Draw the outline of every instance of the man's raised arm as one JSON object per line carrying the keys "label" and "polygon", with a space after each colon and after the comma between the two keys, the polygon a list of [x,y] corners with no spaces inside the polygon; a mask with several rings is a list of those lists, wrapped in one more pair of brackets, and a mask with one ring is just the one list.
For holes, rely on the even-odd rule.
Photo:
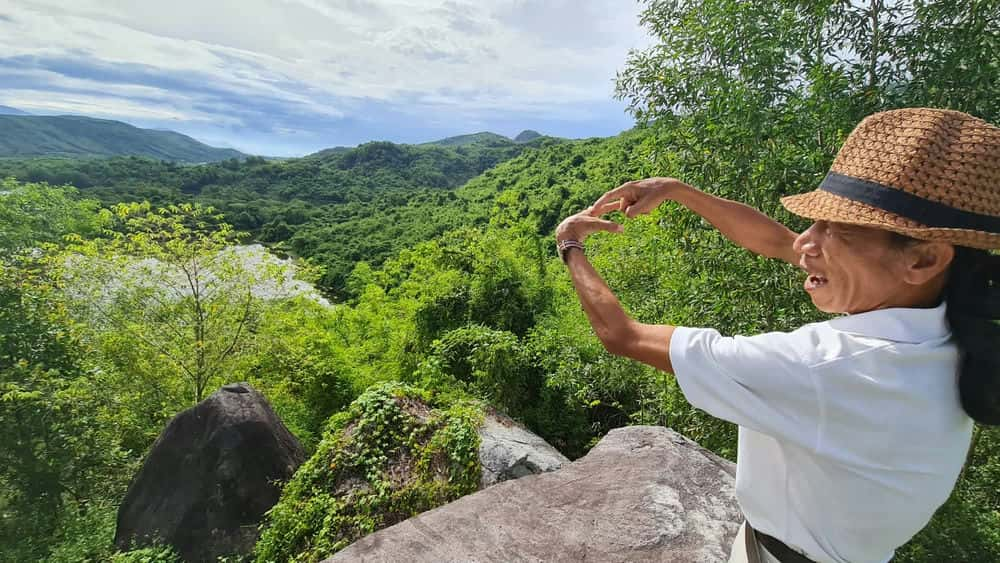
{"label": "man's raised arm", "polygon": [[796,265],[799,258],[791,246],[797,236],[795,232],[753,208],[741,203],[713,196],[673,178],[656,177],[626,183],[604,194],[591,209],[596,210],[606,209],[611,202],[620,201],[619,209],[629,218],[652,211],[667,199],[678,202],[703,217],[732,242],[755,253],[772,258],[777,258]]}

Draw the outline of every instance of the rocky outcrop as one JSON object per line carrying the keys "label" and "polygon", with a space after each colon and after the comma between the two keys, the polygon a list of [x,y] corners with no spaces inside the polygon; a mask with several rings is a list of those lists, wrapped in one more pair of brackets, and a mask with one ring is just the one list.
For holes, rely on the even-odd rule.
{"label": "rocky outcrop", "polygon": [[569,462],[557,450],[506,416],[473,400],[460,400],[445,404],[434,403],[426,391],[392,382],[372,386],[341,413],[331,418],[316,451],[287,485],[278,504],[272,510],[255,552],[260,561],[318,561],[377,529],[390,526],[501,481],[555,469]]}
{"label": "rocky outcrop", "polygon": [[174,547],[186,562],[216,561],[219,556],[250,553],[258,536],[258,525],[266,511],[278,501],[281,483],[291,477],[305,457],[302,447],[275,414],[263,396],[245,383],[226,386],[195,406],[177,415],[155,442],[141,469],[132,482],[118,513],[115,543],[120,550],[129,549],[134,541],[140,547],[158,538]]}
{"label": "rocky outcrop", "polygon": [[479,562],[574,561],[630,562],[634,561],[725,562],[742,517],[734,497],[735,466],[667,428],[635,426],[613,430],[586,456],[556,471],[501,483],[363,538],[325,561],[406,562],[475,561]]}
{"label": "rocky outcrop", "polygon": [[570,461],[544,440],[500,412],[491,410],[487,413],[478,429],[480,440],[479,454],[481,465],[481,473],[480,488],[485,488],[500,482],[529,475],[553,471]]}

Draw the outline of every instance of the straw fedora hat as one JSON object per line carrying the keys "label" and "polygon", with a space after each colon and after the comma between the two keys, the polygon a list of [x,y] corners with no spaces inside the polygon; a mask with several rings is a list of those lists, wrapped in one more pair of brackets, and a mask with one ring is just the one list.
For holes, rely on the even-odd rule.
{"label": "straw fedora hat", "polygon": [[877,113],[865,118],[846,139],[826,177],[817,189],[811,192],[782,198],[781,202],[792,213],[811,219],[871,226],[897,232],[917,239],[943,241],[958,245],[985,249],[1000,248],[1000,128],[962,112],[925,108],[908,108]]}

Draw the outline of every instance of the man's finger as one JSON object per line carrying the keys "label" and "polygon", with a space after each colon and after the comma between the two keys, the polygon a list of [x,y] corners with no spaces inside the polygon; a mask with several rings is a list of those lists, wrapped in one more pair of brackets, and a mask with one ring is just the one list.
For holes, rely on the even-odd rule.
{"label": "man's finger", "polygon": [[592,207],[594,209],[599,208],[610,202],[621,199],[629,192],[630,183],[625,183],[605,193],[596,201]]}
{"label": "man's finger", "polygon": [[602,230],[610,232],[622,232],[623,228],[621,224],[615,222],[594,217],[589,217],[587,223],[597,230]]}
{"label": "man's finger", "polygon": [[639,215],[644,214],[650,212],[647,208],[648,203],[643,203],[636,201],[638,202],[632,202],[624,211],[625,216],[628,218],[633,218]]}
{"label": "man's finger", "polygon": [[583,210],[585,214],[589,215],[592,217],[600,217],[600,216],[615,210],[618,206],[618,199],[609,203],[599,204],[596,203]]}
{"label": "man's finger", "polygon": [[585,210],[586,214],[595,217],[599,217],[607,213],[620,210],[623,206],[623,202],[628,201],[624,199],[620,199],[618,200],[611,201],[599,206],[596,205],[589,207]]}
{"label": "man's finger", "polygon": [[594,206],[588,209],[591,216],[597,217],[620,209],[620,200],[616,200],[607,203],[602,206]]}

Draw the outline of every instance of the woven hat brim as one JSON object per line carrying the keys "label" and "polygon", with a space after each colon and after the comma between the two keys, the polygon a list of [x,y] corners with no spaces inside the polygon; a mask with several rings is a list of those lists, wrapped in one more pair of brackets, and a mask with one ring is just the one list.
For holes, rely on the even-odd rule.
{"label": "woven hat brim", "polygon": [[962,246],[984,249],[993,249],[1000,248],[1000,234],[966,229],[927,227],[911,220],[875,207],[862,203],[822,190],[816,190],[802,194],[783,197],[780,202],[792,213],[813,220],[822,220],[880,228],[923,240],[940,241]]}

